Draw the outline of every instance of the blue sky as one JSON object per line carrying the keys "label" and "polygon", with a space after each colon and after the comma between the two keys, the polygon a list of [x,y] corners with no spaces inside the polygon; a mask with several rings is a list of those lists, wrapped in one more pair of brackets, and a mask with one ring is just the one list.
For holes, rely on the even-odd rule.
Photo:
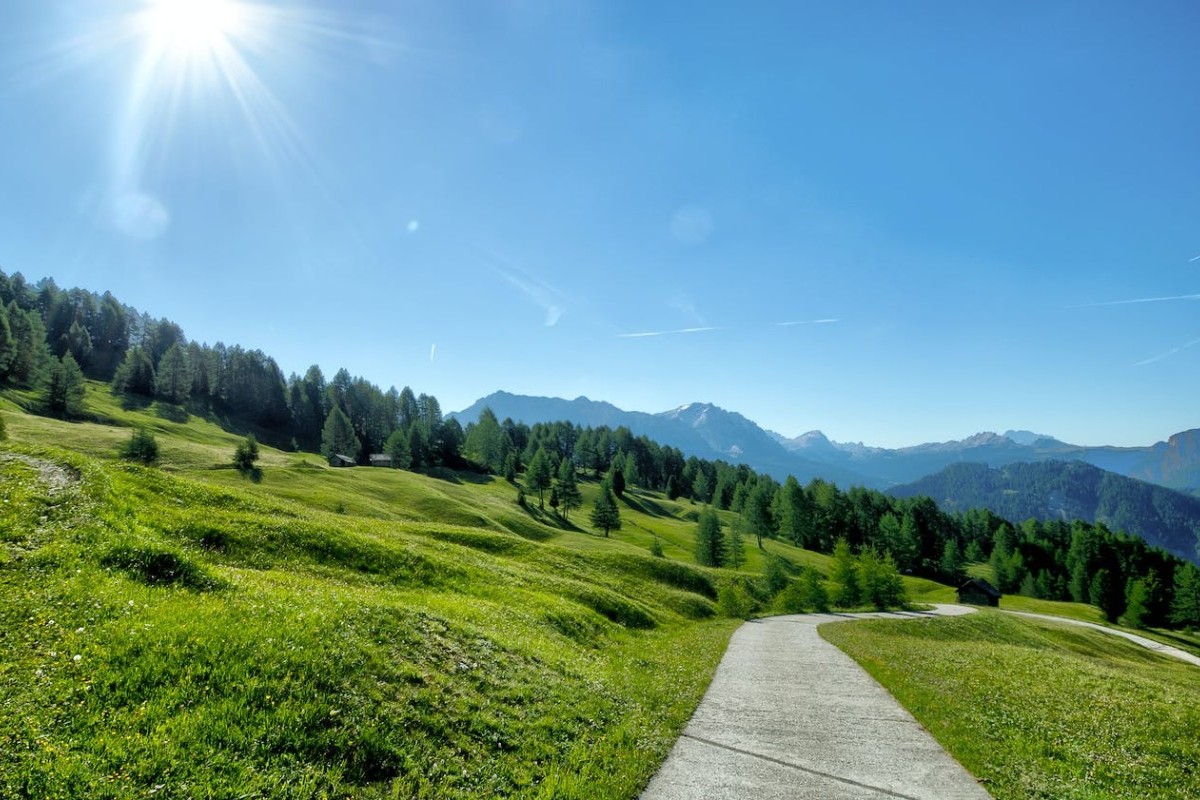
{"label": "blue sky", "polygon": [[710,400],[789,436],[818,427],[833,438],[894,446],[1022,427],[1083,444],[1147,444],[1200,423],[1200,7],[1192,2],[825,3],[463,2],[237,2],[233,0],[11,0],[0,13],[0,269],[104,292],[181,324],[190,338],[264,349],[288,372],[345,367],[384,387],[410,385],[455,410],[494,390],[607,400],[625,408],[653,411]]}

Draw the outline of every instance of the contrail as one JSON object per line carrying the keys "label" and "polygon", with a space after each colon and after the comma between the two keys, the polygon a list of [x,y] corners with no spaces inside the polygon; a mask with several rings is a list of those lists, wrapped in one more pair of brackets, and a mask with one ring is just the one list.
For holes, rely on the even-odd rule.
{"label": "contrail", "polygon": [[436,352],[436,343],[432,343],[430,351],[430,363],[434,363]]}
{"label": "contrail", "polygon": [[1081,308],[1102,307],[1135,304],[1189,300],[1200,300],[1200,294],[1187,294],[1183,295],[1143,298],[1124,300],[1110,301],[1072,306],[1072,308]]}
{"label": "contrail", "polygon": [[1200,254],[1188,259],[1188,263],[1192,263],[1198,261],[1200,261]]}
{"label": "contrail", "polygon": [[810,325],[829,324],[841,322],[839,318],[827,318],[825,319],[790,321],[775,323],[776,326],[784,327],[789,326]]}
{"label": "contrail", "polygon": [[1143,366],[1163,360],[1200,343],[1200,338],[1197,338],[1174,348],[1164,353],[1144,360],[1136,363],[1132,366]]}
{"label": "contrail", "polygon": [[642,338],[653,337],[676,334],[686,334],[720,330],[720,328],[714,327],[693,327],[672,330],[625,333],[617,334],[617,338]]}

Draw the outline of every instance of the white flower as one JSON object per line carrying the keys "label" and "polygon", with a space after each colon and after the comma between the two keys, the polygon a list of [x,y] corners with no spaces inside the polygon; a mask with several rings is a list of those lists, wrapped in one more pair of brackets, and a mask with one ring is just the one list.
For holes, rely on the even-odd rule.
{"label": "white flower", "polygon": [[73,656],[73,661],[79,663],[82,659],[82,655],[78,654],[77,654]]}

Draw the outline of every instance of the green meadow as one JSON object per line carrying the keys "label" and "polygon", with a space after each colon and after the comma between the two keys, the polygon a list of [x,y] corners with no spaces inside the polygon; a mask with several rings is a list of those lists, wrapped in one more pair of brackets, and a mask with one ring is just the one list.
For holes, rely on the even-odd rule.
{"label": "green meadow", "polygon": [[[176,407],[126,407],[101,384],[88,384],[89,422],[64,422],[24,413],[30,395],[8,391],[0,402],[8,435],[0,454],[0,796],[19,798],[245,797],[330,798],[482,797],[627,798],[636,796],[670,748],[703,694],[738,620],[721,601],[731,592],[749,600],[752,614],[785,611],[765,588],[768,560],[793,577],[807,568],[828,576],[832,559],[768,539],[761,551],[748,539],[741,569],[703,569],[692,556],[700,506],[633,489],[619,501],[623,525],[606,538],[586,523],[599,483],[581,477],[584,504],[567,519],[516,501],[516,488],[502,479],[468,473],[330,468],[318,455],[263,449],[254,481],[231,467],[239,436]],[[1099,633],[1057,628],[989,613],[949,621],[856,623],[821,629],[864,664],[999,797],[1195,797],[1197,702],[1195,671]],[[134,466],[116,455],[137,428],[154,433],[161,456],[154,467]],[[1094,607],[1005,597],[1004,606],[1097,620]],[[931,580],[904,578],[912,603],[953,602],[953,589]],[[1155,632],[1178,646],[1195,647],[1194,636]]]}
{"label": "green meadow", "polygon": [[[239,437],[175,408],[124,408],[102,385],[88,384],[89,422],[63,422],[22,413],[17,392],[1,405],[9,437],[0,453],[0,595],[0,797],[480,797],[633,797],[661,761],[702,695],[737,621],[718,615],[718,593],[732,582],[756,593],[765,555],[750,545],[741,571],[697,568],[691,556],[697,506],[634,490],[621,501],[623,527],[606,538],[587,528],[586,513],[599,485],[583,481],[584,505],[567,520],[516,503],[516,489],[502,479],[447,472],[427,476],[393,469],[330,469],[319,456],[262,449],[261,479],[252,482],[229,465]],[[136,426],[153,432],[161,449],[158,467],[133,466],[115,456]],[[794,566],[826,566],[827,558],[768,541],[768,548]],[[656,537],[666,557],[648,554]]]}
{"label": "green meadow", "polygon": [[1200,797],[1200,673],[1197,668],[1098,631],[982,610],[966,617],[909,621],[867,621],[821,626],[820,634],[855,659],[882,684],[999,800],[1142,800]]}

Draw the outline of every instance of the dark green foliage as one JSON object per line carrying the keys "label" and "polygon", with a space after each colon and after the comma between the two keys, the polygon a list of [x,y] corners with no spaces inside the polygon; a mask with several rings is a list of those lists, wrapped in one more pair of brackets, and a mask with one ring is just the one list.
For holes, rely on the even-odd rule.
{"label": "dark green foliage", "polygon": [[859,554],[857,568],[861,593],[861,600],[879,609],[893,608],[903,606],[907,601],[905,589],[895,564],[889,553],[881,557],[873,548],[866,548]]}
{"label": "dark green foliage", "polygon": [[697,563],[705,566],[716,567],[724,566],[726,560],[725,543],[722,533],[722,527],[719,517],[711,507],[707,507],[700,513],[695,541],[695,556]]}
{"label": "dark green foliage", "polygon": [[739,568],[744,564],[746,559],[744,547],[744,541],[739,523],[729,527],[725,532],[724,543],[725,563],[735,569]]}
{"label": "dark green foliage", "polygon": [[768,596],[774,596],[787,587],[790,581],[785,563],[782,559],[774,555],[768,555],[764,560],[763,586]]}
{"label": "dark green foliage", "polygon": [[660,540],[657,535],[655,535],[650,546],[649,551],[652,555],[658,558],[662,558],[665,557],[664,551]]}
{"label": "dark green foliage", "polygon": [[478,422],[468,425],[463,446],[463,454],[487,469],[490,473],[499,473],[503,469],[506,457],[511,447],[495,415],[490,408],[485,408],[481,411]]}
{"label": "dark green foliage", "polygon": [[249,474],[257,471],[256,463],[260,457],[258,443],[253,435],[248,435],[236,446],[233,462],[234,467],[240,472]]}
{"label": "dark green foliage", "polygon": [[67,419],[79,417],[83,413],[84,379],[82,371],[72,355],[68,353],[60,360],[53,361],[47,373],[42,392],[42,401],[47,414],[60,418]]}
{"label": "dark green foliage", "polygon": [[564,458],[560,464],[555,488],[559,503],[564,519],[569,519],[570,511],[580,506],[582,502],[582,496],[578,486],[575,474],[575,464],[568,458]]}
{"label": "dark green foliage", "polygon": [[156,377],[154,367],[147,352],[138,346],[127,351],[113,378],[113,390],[119,393],[132,394],[147,397],[153,396],[156,384]]}
{"label": "dark green foliage", "polygon": [[813,569],[806,569],[800,577],[801,599],[804,608],[817,612],[823,613],[829,611],[829,597],[823,581],[821,575]]}
{"label": "dark green foliage", "polygon": [[392,467],[396,469],[407,469],[412,465],[412,460],[408,442],[408,437],[403,430],[398,428],[388,437],[384,447],[384,452],[392,458]]}
{"label": "dark green foliage", "polygon": [[0,413],[0,441],[7,439],[7,434],[6,425],[4,421],[4,416]]}
{"label": "dark green foliage", "polygon": [[614,466],[610,470],[607,477],[607,482],[610,486],[615,496],[619,498],[623,496],[626,486],[626,482],[623,470],[618,463],[614,463]]}
{"label": "dark green foliage", "polygon": [[322,429],[321,444],[321,454],[331,461],[335,455],[343,455],[355,460],[359,458],[362,445],[358,438],[348,417],[337,405],[329,411]]}
{"label": "dark green foliage", "polygon": [[1174,598],[1171,607],[1170,621],[1177,626],[1191,628],[1200,628],[1200,569],[1193,565],[1189,564],[1179,568],[1176,572],[1174,587]]}
{"label": "dark green foliage", "polygon": [[1107,621],[1114,622],[1119,618],[1124,609],[1124,593],[1123,589],[1112,572],[1106,568],[1101,568],[1095,575],[1092,580],[1089,591],[1092,603],[1100,609]]}
{"label": "dark green foliage", "polygon": [[158,461],[159,451],[157,442],[152,433],[140,428],[133,431],[129,440],[121,449],[120,453],[121,457],[127,460],[139,462],[146,465],[150,465]]}
{"label": "dark green foliage", "polygon": [[539,501],[539,507],[544,509],[544,492],[552,486],[553,469],[549,457],[544,449],[539,447],[529,463],[525,477],[525,489],[532,493],[537,493]]}
{"label": "dark green foliage", "polygon": [[154,383],[156,396],[171,403],[181,404],[189,398],[192,386],[192,377],[185,347],[174,343],[164,354],[159,362]]}
{"label": "dark green foliage", "polygon": [[609,536],[610,531],[621,529],[622,523],[618,507],[610,490],[602,486],[601,491],[594,505],[589,518],[593,527],[601,529],[604,533],[605,537]]}

